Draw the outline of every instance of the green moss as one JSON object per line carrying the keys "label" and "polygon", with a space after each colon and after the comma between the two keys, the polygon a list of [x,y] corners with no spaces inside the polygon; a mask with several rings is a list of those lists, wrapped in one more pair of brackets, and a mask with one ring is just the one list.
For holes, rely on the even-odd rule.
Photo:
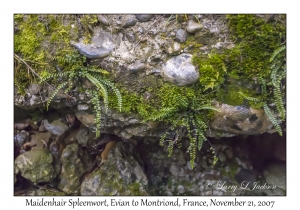
{"label": "green moss", "polygon": [[[18,14],[13,17],[19,31],[14,36],[14,52],[22,59],[38,74],[43,76],[44,75],[51,74],[56,71],[54,67],[58,67],[61,69],[68,68],[69,70],[71,64],[66,65],[67,62],[61,62],[66,60],[66,55],[78,54],[70,45],[70,41],[78,39],[77,34],[76,21],[74,16],[70,15],[22,15]],[[24,89],[33,79],[37,79],[24,63],[15,58],[14,84],[18,87],[20,93],[24,93]],[[68,24],[64,24],[64,23],[67,18],[69,22]],[[71,27],[72,24],[75,27]],[[78,63],[73,64],[77,65]]]}

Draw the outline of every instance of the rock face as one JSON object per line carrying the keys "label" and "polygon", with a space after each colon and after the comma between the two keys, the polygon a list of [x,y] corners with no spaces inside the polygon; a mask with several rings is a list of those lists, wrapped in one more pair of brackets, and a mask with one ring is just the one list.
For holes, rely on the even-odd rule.
{"label": "rock face", "polygon": [[241,106],[232,106],[225,104],[217,104],[216,106],[221,112],[215,112],[215,116],[213,120],[212,120],[210,124],[211,128],[217,131],[221,131],[226,130],[228,134],[243,135],[251,135],[260,134],[264,132],[273,126],[268,117],[262,109],[258,110]]}
{"label": "rock face", "polygon": [[58,185],[58,188],[64,192],[70,195],[70,194],[75,195],[79,195],[80,191],[81,177],[82,179],[83,174],[92,169],[93,163],[90,157],[87,152],[82,150],[78,145],[79,144],[71,144],[66,147],[63,152],[61,158],[62,166],[62,170],[60,176],[60,181]]}
{"label": "rock face", "polygon": [[191,63],[191,59],[192,55],[190,54],[182,54],[180,55],[175,57],[168,60],[162,67],[162,75],[166,80],[175,84],[179,86],[189,85],[195,83],[199,78],[199,73],[195,66]]}
{"label": "rock face", "polygon": [[286,189],[286,164],[283,162],[276,162],[269,164],[266,168],[263,173],[267,183],[271,185],[275,186],[280,189],[285,191]]}
{"label": "rock face", "polygon": [[127,145],[121,142],[119,142],[109,153],[107,162],[104,163],[98,171],[95,171],[87,176],[84,180],[81,185],[81,195],[89,196],[92,195],[98,196],[109,195],[148,195],[147,190],[148,180],[137,160],[134,157],[132,145]]}
{"label": "rock face", "polygon": [[21,176],[29,180],[34,183],[48,182],[55,178],[54,175],[54,167],[53,169],[52,163],[53,159],[51,154],[50,153],[43,149],[35,149],[30,151],[29,151],[22,154],[17,157],[15,161],[15,165],[19,170],[21,174]]}

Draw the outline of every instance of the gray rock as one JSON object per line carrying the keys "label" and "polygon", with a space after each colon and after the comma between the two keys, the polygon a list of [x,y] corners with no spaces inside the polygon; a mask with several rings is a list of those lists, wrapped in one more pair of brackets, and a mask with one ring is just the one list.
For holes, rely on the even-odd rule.
{"label": "gray rock", "polygon": [[127,20],[124,24],[123,27],[126,28],[133,26],[137,23],[137,20],[135,19],[131,19]]}
{"label": "gray rock", "polygon": [[85,127],[81,129],[77,132],[76,137],[78,144],[83,145],[81,146],[87,147],[88,143],[89,140],[95,137],[95,133],[92,132],[89,128]]}
{"label": "gray rock", "polygon": [[16,147],[21,148],[25,143],[29,141],[29,133],[25,132],[21,132],[17,133],[14,137],[14,143]]}
{"label": "gray rock", "polygon": [[126,38],[127,38],[129,42],[134,43],[136,42],[136,39],[134,34],[130,32],[126,34]]}
{"label": "gray rock", "polygon": [[75,47],[80,53],[84,55],[88,58],[90,59],[94,59],[103,58],[109,55],[112,50],[116,47],[117,43],[116,39],[109,33],[100,29],[95,29],[94,33],[95,35],[92,39],[90,44],[84,44],[82,41],[77,43],[75,42],[71,42],[71,45]]}
{"label": "gray rock", "polygon": [[31,83],[28,88],[28,92],[33,95],[35,95],[39,94],[40,90],[41,92],[42,85],[41,84]]}
{"label": "gray rock", "polygon": [[59,120],[54,120],[50,125],[48,121],[49,120],[43,120],[43,124],[46,130],[50,132],[55,135],[60,135],[64,133],[69,127],[65,124],[63,123]]}
{"label": "gray rock", "polygon": [[60,181],[58,185],[58,188],[64,192],[68,194],[77,195],[79,195],[80,191],[80,180],[84,173],[92,169],[93,163],[90,157],[87,152],[82,150],[78,145],[79,144],[71,144],[66,147],[63,151],[63,152],[61,156],[62,168],[61,174],[59,175]]}
{"label": "gray rock", "polygon": [[139,71],[144,70],[146,66],[144,63],[136,63],[134,64],[130,66],[129,65],[129,70],[133,72],[134,73],[135,73]]}
{"label": "gray rock", "polygon": [[103,24],[108,26],[109,25],[109,21],[106,19],[108,18],[106,18],[102,15],[98,15],[98,19],[100,23],[101,22]]}
{"label": "gray rock", "polygon": [[81,54],[85,56],[90,59],[94,59],[103,58],[109,55],[111,51],[103,47],[94,47],[90,45],[87,45],[83,43],[71,43],[79,52]]}
{"label": "gray rock", "polygon": [[218,103],[214,106],[220,110],[220,112],[216,112],[214,118],[210,123],[210,127],[214,130],[221,131],[225,131],[229,134],[246,135],[251,135],[260,134],[266,131],[272,124],[271,122],[265,113],[263,109],[252,109],[254,108],[249,109],[245,107],[239,106],[232,106],[225,104],[218,104]]}
{"label": "gray rock", "polygon": [[224,153],[222,152],[221,151],[218,155],[218,159],[222,162],[225,162],[227,159]]}
{"label": "gray rock", "polygon": [[182,54],[180,55],[172,58],[167,61],[162,67],[162,75],[166,80],[175,84],[179,86],[182,86],[192,84],[198,81],[199,77],[199,73],[195,66],[191,63],[191,59],[192,55],[190,54]]}
{"label": "gray rock", "polygon": [[175,42],[174,41],[173,48],[174,52],[179,52],[181,49],[181,47],[179,43]]}
{"label": "gray rock", "polygon": [[267,183],[271,185],[275,186],[280,189],[285,190],[286,190],[286,163],[282,162],[277,162],[269,164],[263,172],[265,178]]}
{"label": "gray rock", "polygon": [[179,29],[178,31],[177,29],[176,36],[176,40],[181,43],[184,43],[186,41],[187,37],[187,32],[185,30],[181,29]]}
{"label": "gray rock", "polygon": [[107,160],[101,167],[99,170],[93,172],[88,176],[84,180],[81,185],[81,195],[89,196],[92,195],[100,196],[105,195],[148,195],[145,189],[148,183],[147,178],[142,169],[139,165],[137,161],[133,156],[133,148],[119,141],[116,146],[109,152]]}
{"label": "gray rock", "polygon": [[180,185],[178,185],[177,188],[178,193],[183,194],[185,191],[184,186]]}
{"label": "gray rock", "polygon": [[226,151],[225,149],[225,153],[228,159],[231,159],[233,156],[233,152],[231,150],[227,149]]}
{"label": "gray rock", "polygon": [[34,183],[49,182],[53,180],[55,178],[54,173],[54,169],[52,165],[53,160],[52,156],[47,150],[43,149],[33,149],[31,150],[26,152],[18,156],[15,160],[15,165],[19,170],[21,174],[21,176],[33,182]]}
{"label": "gray rock", "polygon": [[187,32],[192,33],[192,34],[197,32],[201,30],[203,27],[203,25],[198,23],[193,20],[189,20],[186,28]]}
{"label": "gray rock", "polygon": [[152,17],[153,19],[154,15],[148,14],[138,14],[140,15],[135,15],[136,19],[140,22],[148,22]]}
{"label": "gray rock", "polygon": [[89,109],[89,106],[86,104],[79,104],[77,107],[78,110],[80,111],[84,111]]}

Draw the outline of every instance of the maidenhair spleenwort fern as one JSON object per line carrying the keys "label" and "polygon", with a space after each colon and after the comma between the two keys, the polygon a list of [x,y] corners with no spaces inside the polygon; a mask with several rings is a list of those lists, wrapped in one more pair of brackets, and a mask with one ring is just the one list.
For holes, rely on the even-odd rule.
{"label": "maidenhair spleenwort fern", "polygon": [[[282,86],[281,88],[282,81],[286,76],[286,72],[285,49],[286,49],[285,45],[284,45],[275,50],[270,59],[270,65],[271,71],[270,78],[272,86],[275,105],[281,119],[281,121],[285,120],[286,114],[286,113],[283,102]],[[269,107],[268,107],[266,99],[268,94],[266,88],[266,81],[260,77],[260,81],[262,85],[261,89],[262,91],[262,99],[257,98],[244,95],[242,92],[237,92],[240,94],[246,99],[255,102],[263,102],[263,107],[265,112],[277,131],[282,137],[282,130],[276,118],[272,113]]]}
{"label": "maidenhair spleenwort fern", "polygon": [[[161,135],[159,145],[163,146],[165,142],[168,144],[167,148],[169,157],[172,153],[174,145],[181,147],[181,141],[182,137],[186,134],[190,140],[190,144],[187,151],[190,155],[190,164],[193,169],[194,167],[196,157],[196,153],[197,149],[200,151],[202,147],[204,141],[206,141],[205,132],[207,128],[207,123],[204,122],[202,118],[202,111],[208,109],[206,110],[221,111],[208,104],[203,105],[197,107],[193,101],[189,110],[189,111],[183,113],[172,125],[168,130]],[[166,115],[160,115],[161,119]],[[167,138],[172,134],[174,135],[170,138]],[[176,110],[172,110],[174,112]]]}
{"label": "maidenhair spleenwort fern", "polygon": [[63,88],[68,85],[68,87],[65,92],[70,90],[74,86],[73,82],[76,78],[80,77],[82,79],[87,79],[95,86],[95,90],[90,90],[86,91],[92,96],[91,102],[92,102],[95,114],[96,133],[96,137],[100,137],[101,114],[101,110],[100,101],[101,97],[103,99],[104,107],[104,112],[108,111],[108,97],[109,91],[113,92],[117,98],[119,111],[123,110],[122,109],[122,99],[121,95],[119,91],[112,82],[103,77],[103,74],[108,74],[108,72],[102,69],[97,69],[85,67],[81,67],[83,68],[78,68],[74,70],[66,70],[62,72],[52,74],[45,77],[41,79],[41,83],[42,82],[55,78],[59,81],[66,81],[61,84],[57,86],[56,90],[53,93],[49,98],[47,102],[47,111],[51,102],[56,94]]}

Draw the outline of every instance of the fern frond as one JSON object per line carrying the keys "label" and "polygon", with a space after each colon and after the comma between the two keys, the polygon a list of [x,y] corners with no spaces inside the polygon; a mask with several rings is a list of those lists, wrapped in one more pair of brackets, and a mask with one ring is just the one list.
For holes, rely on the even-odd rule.
{"label": "fern frond", "polygon": [[48,100],[46,106],[47,112],[48,110],[48,108],[55,95],[57,94],[60,89],[61,89],[66,85],[67,85],[68,82],[63,82],[65,83],[60,84],[53,93]]}
{"label": "fern frond", "polygon": [[143,121],[154,120],[152,121],[161,120],[168,116],[172,113],[176,111],[176,109],[172,108],[162,108],[162,109],[157,112],[157,113],[150,116],[144,119]]}
{"label": "fern frond", "polygon": [[266,102],[263,107],[264,107],[264,110],[267,115],[274,126],[279,134],[280,134],[281,137],[282,135],[282,131],[280,126],[274,116],[271,112],[271,111],[267,105]]}
{"label": "fern frond", "polygon": [[91,101],[94,107],[95,115],[96,113],[95,117],[96,133],[96,137],[99,137],[100,135],[101,118],[101,108],[100,101],[98,95],[96,91],[92,91],[91,94],[92,94],[92,98]]}
{"label": "fern frond", "polygon": [[122,111],[122,97],[119,90],[117,89],[113,83],[105,79],[99,77],[99,76],[95,78],[99,79],[97,80],[99,81],[111,89],[115,94],[117,98],[118,102],[118,107],[119,111]]}
{"label": "fern frond", "polygon": [[272,55],[270,59],[270,62],[272,62],[278,54],[282,52],[282,51],[286,49],[286,46],[284,45],[280,47],[275,50]]}
{"label": "fern frond", "polygon": [[213,110],[219,112],[221,111],[215,107],[214,107],[210,105],[204,105],[200,106],[197,110],[206,110],[204,109]]}
{"label": "fern frond", "polygon": [[103,69],[88,69],[88,71],[94,72],[101,73],[106,75],[110,73],[109,72]]}
{"label": "fern frond", "polygon": [[257,98],[251,97],[245,95],[241,92],[237,92],[245,98],[245,99],[255,102],[259,102],[261,101]]}
{"label": "fern frond", "polygon": [[108,109],[108,95],[106,87],[94,77],[91,74],[87,73],[85,75],[98,89],[101,93],[102,94],[105,110],[106,113]]}
{"label": "fern frond", "polygon": [[275,103],[277,110],[280,115],[282,120],[286,119],[285,118],[285,112],[286,112],[284,107],[282,99],[282,95],[280,86],[280,82],[281,76],[277,81],[273,83],[274,87],[274,91]]}

